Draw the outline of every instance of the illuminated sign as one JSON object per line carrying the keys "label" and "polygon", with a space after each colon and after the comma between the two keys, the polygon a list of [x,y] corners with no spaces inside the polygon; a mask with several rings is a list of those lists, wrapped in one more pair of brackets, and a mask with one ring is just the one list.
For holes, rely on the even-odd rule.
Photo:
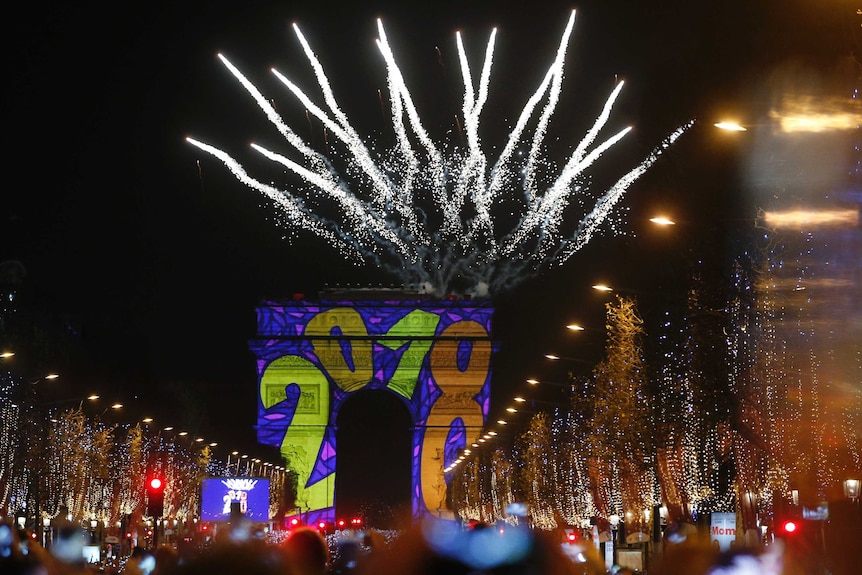
{"label": "illuminated sign", "polygon": [[710,540],[717,543],[720,549],[724,551],[728,550],[737,538],[736,519],[736,513],[725,513],[711,512],[710,535]]}
{"label": "illuminated sign", "polygon": [[334,425],[341,407],[352,394],[371,389],[386,389],[401,399],[414,422],[411,498],[414,516],[430,512],[446,515],[446,479],[443,469],[450,464],[483,427],[487,415],[490,390],[490,363],[493,347],[489,336],[493,309],[485,302],[420,300],[379,302],[339,302],[327,305],[314,305],[304,302],[274,302],[258,308],[257,338],[250,345],[258,360],[259,387],[258,442],[279,447],[291,468],[299,474],[297,503],[304,511],[306,521],[335,521],[334,498],[336,447]]}
{"label": "illuminated sign", "polygon": [[206,521],[229,521],[234,508],[247,519],[252,521],[265,522],[269,520],[269,479],[240,477],[238,478],[204,478],[202,484],[201,509],[201,520]]}

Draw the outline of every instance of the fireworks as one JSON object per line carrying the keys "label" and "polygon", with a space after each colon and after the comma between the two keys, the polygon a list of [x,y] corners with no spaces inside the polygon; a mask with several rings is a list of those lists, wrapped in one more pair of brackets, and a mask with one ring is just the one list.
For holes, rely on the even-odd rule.
{"label": "fireworks", "polygon": [[[324,103],[320,105],[286,77],[273,69],[273,74],[326,129],[328,152],[318,151],[287,125],[270,101],[223,55],[218,57],[252,97],[284,139],[293,158],[252,143],[253,149],[296,177],[285,190],[251,176],[233,156],[219,148],[188,137],[189,142],[223,162],[239,181],[267,197],[277,209],[282,223],[289,232],[304,230],[325,239],[348,260],[385,269],[405,284],[419,286],[438,295],[461,289],[482,296],[507,290],[546,267],[562,264],[591,240],[630,187],[691,124],[679,127],[664,139],[646,158],[608,187],[593,191],[587,172],[600,157],[624,138],[630,127],[608,136],[601,135],[624,84],[620,82],[612,90],[595,122],[559,167],[546,154],[546,136],[562,90],[566,51],[576,18],[573,11],[564,30],[555,58],[537,89],[524,105],[497,157],[489,158],[480,136],[480,118],[489,94],[496,30],[490,34],[477,87],[460,34],[455,34],[464,92],[462,109],[464,145],[440,144],[434,141],[423,124],[386,36],[382,22],[378,20],[378,47],[386,65],[389,101],[395,145],[381,154],[358,133],[340,107],[321,64],[297,25],[293,28],[314,73]],[[515,225],[507,228],[495,219],[499,212],[510,212],[517,205]],[[563,223],[577,206],[581,216],[573,231],[564,230]]]}

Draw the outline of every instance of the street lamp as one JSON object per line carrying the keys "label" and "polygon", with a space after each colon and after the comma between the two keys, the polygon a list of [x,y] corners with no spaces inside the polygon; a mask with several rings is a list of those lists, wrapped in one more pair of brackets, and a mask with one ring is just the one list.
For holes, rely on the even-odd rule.
{"label": "street lamp", "polygon": [[735,122],[729,121],[724,121],[713,124],[714,126],[720,129],[727,131],[733,131],[742,132],[747,131],[747,128]]}
{"label": "street lamp", "polygon": [[559,361],[563,360],[578,363],[590,364],[591,362],[585,359],[562,356],[554,354],[545,354],[545,358],[554,361]]}
{"label": "street lamp", "polygon": [[676,225],[676,222],[665,216],[657,216],[649,219],[649,221],[657,225],[664,226],[669,226]]}

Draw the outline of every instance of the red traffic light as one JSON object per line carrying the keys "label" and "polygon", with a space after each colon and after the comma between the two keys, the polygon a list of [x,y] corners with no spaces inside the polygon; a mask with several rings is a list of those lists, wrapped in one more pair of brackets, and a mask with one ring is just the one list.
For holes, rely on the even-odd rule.
{"label": "red traffic light", "polygon": [[150,475],[146,481],[147,500],[146,505],[146,515],[158,518],[164,514],[165,482],[161,475]]}
{"label": "red traffic light", "polygon": [[794,534],[799,530],[799,526],[797,522],[793,520],[786,520],[781,523],[781,532],[787,534]]}

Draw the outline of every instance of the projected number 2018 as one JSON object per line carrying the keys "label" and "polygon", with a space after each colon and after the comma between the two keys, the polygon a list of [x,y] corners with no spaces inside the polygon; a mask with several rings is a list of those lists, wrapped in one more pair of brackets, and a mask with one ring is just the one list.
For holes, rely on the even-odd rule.
{"label": "projected number 2018", "polygon": [[[292,328],[303,332],[263,369],[260,382],[261,414],[258,433],[261,441],[274,443],[281,438],[279,447],[298,477],[297,504],[308,512],[317,510],[324,519],[331,515],[334,496],[335,438],[332,426],[342,402],[351,394],[366,388],[385,388],[402,397],[416,423],[413,456],[413,494],[414,514],[445,511],[445,480],[443,476],[447,447],[464,447],[464,428],[482,427],[488,404],[480,397],[488,380],[491,345],[488,335],[490,308],[471,315],[460,309],[385,309],[355,306],[318,310],[290,316],[298,323]],[[369,334],[369,325],[381,332]]]}

